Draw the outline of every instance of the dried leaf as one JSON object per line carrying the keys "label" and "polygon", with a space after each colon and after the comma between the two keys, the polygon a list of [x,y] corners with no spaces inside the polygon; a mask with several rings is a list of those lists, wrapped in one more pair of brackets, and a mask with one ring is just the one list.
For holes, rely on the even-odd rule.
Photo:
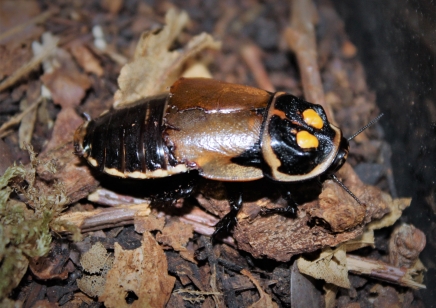
{"label": "dried leaf", "polygon": [[[26,145],[31,143],[34,127],[37,117],[37,113],[38,109],[34,108],[25,115],[21,121],[18,133],[19,137],[19,145],[21,149],[25,149]],[[20,105],[20,109],[22,112],[26,110],[33,105],[34,101],[39,99],[40,93],[40,89],[41,85],[38,81],[34,83],[31,83],[27,92],[27,98],[21,100]]]}
{"label": "dried leaf", "polygon": [[120,90],[115,93],[115,101],[114,106],[118,107],[132,103],[142,98],[158,94],[165,91],[178,78],[179,72],[182,66],[188,59],[193,57],[205,48],[209,48],[216,49],[220,48],[220,43],[213,40],[210,35],[203,33],[194,37],[183,50],[179,50],[169,51],[169,49],[189,20],[186,12],[177,12],[173,8],[167,12],[165,19],[166,25],[161,31],[151,31],[143,33],[137,46],[133,61],[127,64],[122,69],[118,81]]}
{"label": "dried leaf", "polygon": [[[141,247],[133,250],[123,250],[119,244],[115,242],[115,258],[113,267],[108,273],[104,293],[99,297],[99,301],[103,301],[107,307],[164,307],[166,303],[169,299],[175,282],[175,278],[168,275],[168,267],[166,257],[162,249],[149,232],[144,233]],[[128,292],[132,292],[139,298],[131,304],[127,304],[125,299]]]}
{"label": "dried leaf", "polygon": [[25,117],[27,114],[33,112],[38,106],[42,101],[42,97],[39,97],[36,101],[32,102],[33,103],[20,113],[15,115],[7,121],[0,126],[0,136],[4,135],[2,134],[7,134],[7,130],[11,127],[15,125],[20,123]]}
{"label": "dried leaf", "polygon": [[331,283],[343,288],[350,288],[350,283],[348,277],[348,272],[346,258],[346,254],[343,244],[334,250],[327,248],[323,249],[319,257],[313,261],[309,261],[301,257],[297,260],[300,272],[318,279],[324,279],[326,282]]}
{"label": "dried leaf", "polygon": [[372,230],[366,230],[365,232],[358,237],[344,243],[345,249],[348,252],[353,251],[361,248],[369,246],[374,247],[374,231]]}
{"label": "dried leaf", "polygon": [[91,52],[86,46],[80,44],[76,44],[71,48],[71,52],[74,57],[79,64],[85,71],[89,73],[93,73],[98,76],[100,77],[102,76],[104,71],[100,64],[98,60]]}
{"label": "dried leaf", "polygon": [[323,287],[324,292],[325,290],[324,300],[325,298],[325,308],[335,308],[336,306],[336,296],[338,291],[338,287],[332,284],[326,283]]}
{"label": "dried leaf", "polygon": [[403,210],[410,206],[411,200],[411,198],[396,198],[398,199],[389,200],[391,201],[387,203],[390,210],[390,212],[381,219],[380,220],[376,220],[372,222],[367,225],[368,229],[373,230],[375,230],[390,226],[391,226],[401,217],[402,213]]}
{"label": "dried leaf", "polygon": [[36,25],[35,19],[38,19],[41,10],[37,1],[33,0],[18,0],[6,1],[0,1],[0,39],[1,45],[5,45],[14,46],[21,45],[24,41],[38,36],[42,33],[43,29]]}
{"label": "dried leaf", "polygon": [[[47,59],[56,49],[57,44],[59,40],[51,35],[51,39],[49,39],[42,45],[36,42],[32,42],[32,48],[34,51],[34,57],[28,62],[15,71],[7,78],[0,83],[0,92],[9,87],[19,80],[21,78],[26,75],[34,69],[35,69],[39,66],[42,61],[47,61]],[[43,36],[43,41],[45,37],[50,36],[45,33]]]}
{"label": "dried leaf", "polygon": [[427,270],[427,269],[421,261],[420,259],[417,259],[415,263],[410,267],[408,271],[410,275],[414,280],[415,281],[421,284],[423,284],[424,280],[424,275]]}
{"label": "dried leaf", "polygon": [[194,62],[193,64],[189,65],[187,69],[183,72],[182,77],[189,78],[199,78],[197,77],[206,78],[212,78],[212,76],[205,63],[201,62]]}
{"label": "dried leaf", "polygon": [[70,142],[73,140],[74,133],[76,128],[83,122],[82,118],[78,116],[77,112],[72,108],[63,108],[58,114],[56,120],[54,124],[53,131],[51,138],[46,146],[44,150],[45,153],[49,151],[57,148],[63,144]]}
{"label": "dried leaf", "polygon": [[0,80],[5,79],[3,78],[12,74],[21,67],[32,58],[32,54],[30,48],[28,47],[29,45],[25,47],[21,46],[0,45]]}
{"label": "dried leaf", "polygon": [[243,269],[242,271],[241,269],[241,273],[250,279],[256,287],[259,293],[260,297],[259,301],[256,302],[251,305],[250,308],[274,308],[278,307],[277,303],[276,303],[272,300],[271,296],[264,291],[255,277],[247,270]]}
{"label": "dried leaf", "polygon": [[107,10],[111,13],[113,14],[117,14],[120,10],[121,9],[123,4],[123,0],[103,0],[100,2],[102,7]]}
{"label": "dried leaf", "polygon": [[[45,59],[43,63],[44,73],[41,79],[46,87],[50,90],[52,98],[55,104],[59,104],[63,107],[74,107],[78,106],[85,95],[86,90],[91,86],[88,76],[80,72],[77,66],[68,52],[60,48],[54,48],[49,58]],[[49,33],[45,33],[42,37],[42,45],[35,41],[32,46],[35,54],[35,57],[41,53],[50,46],[56,46],[59,39]]]}
{"label": "dried leaf", "polygon": [[79,105],[87,90],[92,85],[85,74],[80,73],[76,65],[69,54],[65,50],[57,49],[56,54],[56,58],[61,65],[51,73],[45,73],[41,78],[45,86],[50,90],[54,103],[62,106],[63,107],[75,107]]}
{"label": "dried leaf", "polygon": [[156,235],[156,240],[164,245],[171,246],[174,250],[178,251],[182,251],[187,250],[185,246],[189,240],[189,239],[193,237],[193,228],[192,226],[180,221],[172,220],[165,226],[161,233]]}
{"label": "dried leaf", "polygon": [[154,231],[156,230],[161,231],[163,230],[165,223],[165,218],[163,217],[158,217],[154,215],[150,215],[147,217],[135,217],[134,222],[135,231],[139,233]]}
{"label": "dried leaf", "polygon": [[163,232],[156,235],[156,240],[165,245],[171,246],[175,250],[180,252],[180,254],[184,259],[194,263],[196,263],[194,256],[194,252],[187,249],[186,244],[188,243],[189,239],[193,237],[193,232],[194,228],[192,225],[179,221],[172,220],[166,225],[162,231]]}

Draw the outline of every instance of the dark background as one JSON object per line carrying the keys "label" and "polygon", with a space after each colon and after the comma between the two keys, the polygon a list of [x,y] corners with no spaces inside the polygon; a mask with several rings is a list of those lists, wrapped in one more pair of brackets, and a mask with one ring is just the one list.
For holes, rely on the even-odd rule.
{"label": "dark background", "polygon": [[427,307],[436,307],[436,273],[434,265],[436,258],[436,142],[436,2],[429,0],[389,0],[385,1],[373,0],[348,0],[346,1],[333,1],[336,9],[345,22],[345,28],[351,40],[357,47],[366,71],[368,85],[377,93],[377,104],[385,116],[380,123],[384,127],[387,141],[392,145],[392,164],[397,191],[400,197],[413,196],[412,203],[402,218],[403,221],[413,224],[426,233],[428,243],[421,256],[422,261],[429,270],[426,275],[427,290],[420,291]]}

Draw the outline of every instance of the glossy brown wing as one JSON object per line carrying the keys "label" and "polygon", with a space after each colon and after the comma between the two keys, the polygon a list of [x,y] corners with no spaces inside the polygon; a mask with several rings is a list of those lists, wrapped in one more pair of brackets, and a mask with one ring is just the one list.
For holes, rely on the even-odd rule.
{"label": "glossy brown wing", "polygon": [[177,160],[184,162],[193,169],[198,169],[202,176],[210,179],[228,181],[248,181],[262,178],[263,174],[261,169],[251,166],[242,166],[232,162],[232,158],[237,157],[254,146],[259,139],[262,116],[253,111],[246,110],[223,114],[217,113],[207,113],[201,109],[192,109],[181,112],[172,110],[166,117],[167,122],[172,128],[167,129],[165,133],[170,143],[174,145],[174,153]]}
{"label": "glossy brown wing", "polygon": [[240,110],[251,110],[265,108],[270,100],[272,95],[267,91],[243,85],[233,84],[206,78],[181,78],[173,84],[170,89],[171,97],[168,104],[177,108],[181,111],[189,109],[202,109],[209,113],[225,113],[234,112]]}

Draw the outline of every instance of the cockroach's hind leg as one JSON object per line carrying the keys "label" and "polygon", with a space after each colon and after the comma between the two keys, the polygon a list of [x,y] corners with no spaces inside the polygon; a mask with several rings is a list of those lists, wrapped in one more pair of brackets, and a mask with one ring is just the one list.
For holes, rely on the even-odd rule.
{"label": "cockroach's hind leg", "polygon": [[285,200],[286,200],[287,204],[288,205],[284,207],[274,208],[270,209],[262,208],[261,215],[281,214],[288,215],[292,217],[296,217],[297,215],[297,209],[298,205],[297,204],[292,197],[291,193],[289,190],[285,190],[283,194],[282,195]]}
{"label": "cockroach's hind leg", "polygon": [[229,198],[229,202],[231,207],[230,212],[225,215],[215,226],[215,230],[212,236],[213,239],[217,238],[218,235],[230,233],[236,224],[237,223],[237,219],[236,217],[243,204],[242,199],[242,193],[238,193],[240,194],[235,198]]}
{"label": "cockroach's hind leg", "polygon": [[199,178],[198,176],[189,176],[181,183],[177,183],[177,185],[171,185],[165,190],[155,193],[151,195],[152,200],[157,203],[167,205],[174,205],[179,199],[186,198],[192,195],[194,191],[198,184]]}

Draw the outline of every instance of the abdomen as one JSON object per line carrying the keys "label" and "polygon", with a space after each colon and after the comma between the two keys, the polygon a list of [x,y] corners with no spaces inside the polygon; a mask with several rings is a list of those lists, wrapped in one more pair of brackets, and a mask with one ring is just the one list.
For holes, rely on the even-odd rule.
{"label": "abdomen", "polygon": [[148,98],[130,107],[108,112],[96,119],[85,123],[76,131],[75,138],[76,152],[83,155],[91,165],[106,173],[120,177],[143,178],[163,177],[173,174],[187,171],[186,165],[178,163],[171,154],[163,139],[162,135],[164,130],[163,119],[168,94]]}

